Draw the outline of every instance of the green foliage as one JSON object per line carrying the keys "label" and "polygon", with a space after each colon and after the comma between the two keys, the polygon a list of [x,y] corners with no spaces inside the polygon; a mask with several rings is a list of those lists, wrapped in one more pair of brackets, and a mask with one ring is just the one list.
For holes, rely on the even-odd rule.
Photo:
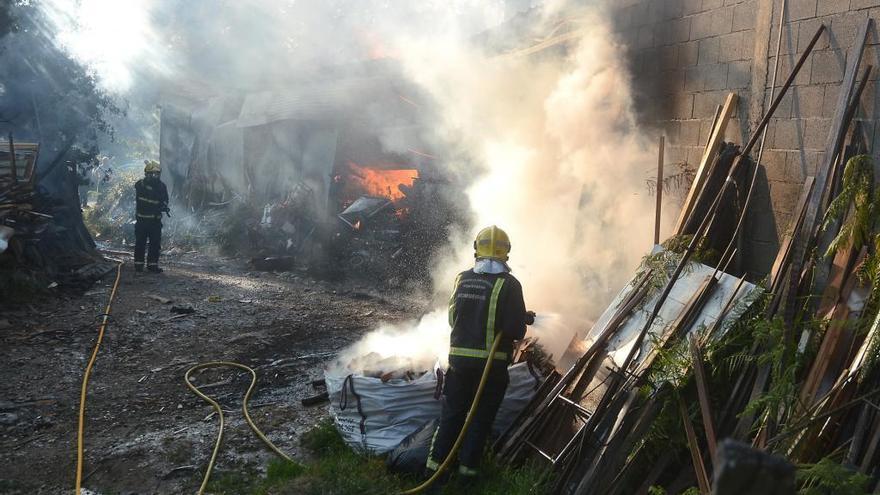
{"label": "green foliage", "polygon": [[798,399],[799,388],[797,381],[798,366],[794,346],[787,344],[785,337],[785,325],[781,316],[770,320],[757,320],[754,324],[753,337],[760,351],[754,362],[759,367],[770,366],[771,372],[771,381],[768,391],[746,406],[744,413],[753,414],[768,411],[775,413],[780,407],[794,404]]}
{"label": "green foliage", "polygon": [[83,219],[90,232],[100,241],[108,240],[116,244],[121,244],[125,236],[125,226],[134,218],[135,208],[135,198],[134,185],[141,175],[138,171],[129,170],[118,173],[109,184],[103,185],[96,199],[94,206],[83,211]]}
{"label": "green foliage", "polygon": [[[301,445],[314,456],[314,461],[305,466],[279,461],[270,463],[265,477],[261,478],[251,472],[221,474],[210,486],[212,493],[246,495],[300,495],[351,494],[384,495],[396,493],[418,485],[421,480],[411,476],[399,476],[387,471],[383,457],[362,456],[347,446],[330,420],[326,420],[302,436]],[[492,459],[485,459],[483,465],[484,475],[475,486],[465,488],[455,478],[440,492],[449,495],[463,493],[477,493],[489,495],[519,495],[548,493],[548,489],[538,469],[527,467],[517,469],[496,465]]]}
{"label": "green foliage", "polygon": [[868,484],[870,479],[867,475],[853,471],[828,458],[824,458],[816,464],[798,466],[797,477],[800,487],[798,495],[862,495],[868,493]]}
{"label": "green foliage", "polygon": [[874,176],[872,159],[867,155],[859,155],[850,159],[846,165],[842,182],[842,189],[840,193],[830,204],[823,223],[823,230],[826,230],[837,221],[843,219],[839,232],[829,246],[825,256],[832,256],[841,248],[850,245],[857,249],[869,243],[879,242],[874,238],[877,217],[880,213],[880,197],[874,187]]}
{"label": "green foliage", "polygon": [[207,492],[218,495],[268,495],[278,493],[283,487],[303,474],[306,470],[302,465],[281,459],[274,459],[268,464],[266,476],[260,477],[251,470],[231,472],[223,472],[215,474],[209,482]]}

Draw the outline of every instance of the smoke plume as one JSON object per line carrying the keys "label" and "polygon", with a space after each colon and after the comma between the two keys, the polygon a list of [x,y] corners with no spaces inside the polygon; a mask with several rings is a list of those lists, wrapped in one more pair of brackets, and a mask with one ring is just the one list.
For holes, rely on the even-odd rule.
{"label": "smoke plume", "polygon": [[[131,28],[129,57],[114,50],[90,64],[108,84],[135,99],[149,93],[147,80],[165,87],[215,81],[213,91],[256,88],[270,80],[305,78],[324,67],[370,57],[387,57],[398,60],[406,77],[432,99],[436,121],[422,130],[449,161],[450,172],[459,177],[476,177],[465,193],[473,213],[469,229],[450,233],[449,255],[438,260],[434,274],[437,308],[443,308],[456,273],[472,265],[471,239],[480,228],[494,224],[507,231],[512,239],[511,266],[523,285],[527,306],[542,316],[530,331],[558,359],[574,335],[585,332],[629,277],[652,242],[653,203],[644,181],[653,175],[654,141],[646,142],[635,121],[624,51],[602,9],[594,4],[576,9],[560,0],[530,11],[527,22],[502,24],[530,6],[528,1],[389,2],[385,1],[264,1],[222,2],[220,6],[177,0],[138,0],[137,4],[149,19]],[[449,329],[441,309],[409,327],[382,327],[345,353],[350,356],[404,352],[423,356],[426,361],[445,357]],[[52,0],[49,8],[55,19],[77,19],[62,0]],[[548,42],[557,32],[574,33],[563,43]],[[90,22],[89,34],[108,29],[102,23]],[[67,33],[62,39],[76,51],[76,37]],[[388,345],[390,337],[413,345]],[[546,50],[526,50],[544,42]],[[82,0],[83,6],[100,0]]]}

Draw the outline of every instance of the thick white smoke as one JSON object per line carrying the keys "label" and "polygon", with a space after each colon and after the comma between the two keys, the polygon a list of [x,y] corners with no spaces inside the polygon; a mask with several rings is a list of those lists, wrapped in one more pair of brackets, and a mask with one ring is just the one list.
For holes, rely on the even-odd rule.
{"label": "thick white smoke", "polygon": [[[653,226],[653,202],[644,185],[655,158],[653,138],[649,144],[636,126],[624,54],[607,21],[593,11],[578,13],[580,34],[567,55],[497,56],[468,43],[448,40],[408,39],[402,54],[409,76],[437,100],[441,118],[435,131],[448,142],[457,142],[472,161],[451,166],[482,168],[483,175],[467,192],[473,212],[473,229],[453,235],[453,255],[440,261],[434,275],[440,301],[445,301],[456,273],[473,264],[472,238],[479,228],[494,224],[508,231],[513,243],[510,264],[523,285],[527,306],[542,316],[530,331],[558,360],[575,334],[584,332],[633,273],[641,257],[650,249]],[[448,339],[446,320],[429,316],[416,326],[423,335],[428,322],[434,323],[433,332]],[[355,353],[381,352],[367,337]],[[384,328],[377,333],[405,335],[407,330]],[[439,338],[425,339],[426,345],[435,345]],[[446,347],[434,351],[442,356]]]}
{"label": "thick white smoke", "polygon": [[[84,29],[61,29],[63,41],[94,67],[98,75],[126,87],[151,79],[167,85],[221,77],[225,88],[257,86],[283,72],[307,71],[319,61],[333,64],[383,53],[399,60],[409,78],[435,101],[437,120],[428,130],[430,140],[449,148],[444,156],[464,157],[460,163],[448,163],[455,171],[480,177],[466,192],[474,215],[470,231],[450,233],[450,255],[436,263],[435,283],[438,308],[444,308],[455,273],[472,265],[471,239],[479,228],[495,223],[512,236],[511,266],[524,287],[527,306],[543,316],[532,331],[558,359],[576,332],[584,332],[631,275],[641,256],[650,249],[654,204],[644,184],[655,162],[654,138],[647,140],[635,123],[624,50],[616,40],[608,17],[592,6],[576,10],[562,0],[545,3],[543,20],[526,32],[521,29],[489,50],[479,32],[497,25],[533,2],[526,0],[458,0],[451,2],[276,0],[224,2],[214,8],[182,0],[137,0],[135,13],[115,0],[51,0],[46,4],[59,23],[78,18]],[[347,355],[410,353],[428,359],[445,356],[449,330],[441,309],[412,327],[383,327],[347,351]],[[92,5],[92,15],[117,11],[98,8],[105,3],[120,11],[105,22],[126,26],[132,37],[127,55],[119,51],[77,50],[77,46],[100,46],[93,37],[113,44],[116,30],[86,17],[70,5]],[[529,54],[515,52],[572,28],[579,33],[575,39]]]}

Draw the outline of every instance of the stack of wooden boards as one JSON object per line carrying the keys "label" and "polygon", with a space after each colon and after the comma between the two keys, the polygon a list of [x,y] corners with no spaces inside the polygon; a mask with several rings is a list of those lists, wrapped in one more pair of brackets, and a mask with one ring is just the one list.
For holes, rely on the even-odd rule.
{"label": "stack of wooden boards", "polygon": [[[762,151],[751,157],[776,109],[825,29],[821,25],[743,148],[722,141],[728,119],[733,115],[737,98],[733,93],[716,114],[716,122],[672,238],[652,254],[587,335],[586,350],[564,374],[554,373],[543,385],[534,401],[493,446],[502,463],[532,462],[545,467],[557,494],[645,494],[654,485],[676,494],[693,485],[702,493],[731,493],[714,482],[711,469],[720,467],[715,446],[725,437],[738,440],[802,466],[828,459],[841,466],[847,476],[862,472],[866,490],[880,487],[880,367],[875,366],[880,329],[880,290],[863,274],[877,256],[872,239],[863,246],[847,244],[830,256],[824,256],[830,240],[838,234],[841,221],[823,223],[829,204],[840,193],[844,167],[851,156],[866,152],[855,131],[849,146],[844,146],[872,68],[867,66],[858,80],[863,50],[872,22],[869,18],[859,30],[856,46],[850,53],[824,155],[815,177],[807,177],[774,264],[764,280],[750,283],[726,272],[742,273],[735,260],[738,242],[750,205]],[[746,493],[768,493],[744,480]]]}
{"label": "stack of wooden boards", "polygon": [[9,141],[0,141],[0,249],[0,269],[13,272],[18,276],[29,276],[52,282],[56,285],[87,287],[113,267],[105,262],[94,249],[94,242],[83,224],[81,211],[74,192],[77,184],[72,183],[60,190],[71,192],[70,197],[63,197],[63,192],[52,197],[38,190],[40,179],[36,171],[39,149],[39,144]]}

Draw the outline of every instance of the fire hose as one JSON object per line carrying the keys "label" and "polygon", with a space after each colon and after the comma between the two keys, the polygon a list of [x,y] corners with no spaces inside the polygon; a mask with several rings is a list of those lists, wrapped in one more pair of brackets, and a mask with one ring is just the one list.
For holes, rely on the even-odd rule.
{"label": "fire hose", "polygon": [[250,416],[248,409],[248,403],[257,381],[257,376],[255,370],[245,365],[239,363],[226,361],[214,361],[198,364],[188,369],[184,377],[187,387],[214,408],[219,418],[219,429],[216,441],[202,482],[198,492],[199,495],[204,493],[212,473],[215,461],[222,441],[225,424],[223,411],[218,402],[206,395],[191,382],[190,375],[197,370],[216,367],[232,367],[247,371],[251,376],[251,382],[243,398],[242,411],[245,420],[251,429],[266,446],[282,459],[295,463],[293,459],[283,452],[268,439],[256,425]]}
{"label": "fire hose", "polygon": [[412,495],[420,493],[430,487],[442,475],[452,462],[462,444],[465,434],[471,423],[475,415],[494,360],[492,358],[497,350],[501,341],[502,334],[500,333],[496,336],[491,348],[477,389],[474,398],[463,425],[452,447],[444,460],[431,477],[416,487],[402,492],[398,495]]}
{"label": "fire hose", "polygon": [[103,319],[100,326],[97,339],[84,373],[81,388],[79,405],[77,439],[77,458],[75,487],[77,495],[81,493],[82,476],[83,470],[85,406],[87,394],[88,382],[102,342],[112,307],[118,288],[121,277],[123,262],[119,261],[117,268],[117,273],[105,311],[102,315]]}

